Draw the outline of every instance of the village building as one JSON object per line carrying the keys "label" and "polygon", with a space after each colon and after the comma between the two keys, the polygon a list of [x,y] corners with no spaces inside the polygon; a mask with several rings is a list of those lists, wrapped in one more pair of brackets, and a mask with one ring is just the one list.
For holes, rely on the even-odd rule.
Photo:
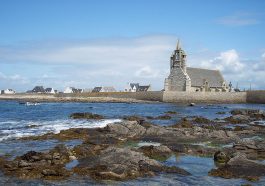
{"label": "village building", "polygon": [[54,94],[58,91],[53,89],[53,88],[46,88],[45,91],[45,93],[50,94]]}
{"label": "village building", "polygon": [[64,91],[63,93],[67,93],[65,94],[72,93],[82,93],[83,91],[83,89],[79,89],[72,87],[67,87]]}
{"label": "village building", "polygon": [[169,77],[165,79],[164,90],[167,91],[176,91],[199,92],[228,92],[229,89],[220,71],[218,70],[214,70],[198,68],[192,68],[186,66],[186,55],[184,51],[181,47],[178,40],[177,46],[170,58],[170,72]]}
{"label": "village building", "polygon": [[[45,93],[45,90],[43,86],[35,86],[31,91],[31,93]],[[30,91],[29,90],[29,92],[30,92]]]}
{"label": "village building", "polygon": [[3,94],[15,94],[16,92],[14,90],[10,89],[5,89],[7,90],[2,90],[0,91],[2,95]]}
{"label": "village building", "polygon": [[136,92],[147,91],[151,91],[151,85],[146,85],[142,86],[138,83],[128,83],[124,90],[126,92]]}
{"label": "village building", "polygon": [[91,91],[94,92],[116,92],[116,89],[115,88],[110,86],[111,87],[96,87]]}

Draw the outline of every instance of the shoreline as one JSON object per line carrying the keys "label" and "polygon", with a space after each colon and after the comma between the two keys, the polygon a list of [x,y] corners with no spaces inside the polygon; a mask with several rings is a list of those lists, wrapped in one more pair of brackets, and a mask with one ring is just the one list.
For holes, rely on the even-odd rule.
{"label": "shoreline", "polygon": [[90,103],[162,103],[158,101],[156,101],[140,100],[132,98],[124,98],[104,97],[91,97],[75,96],[59,97],[52,95],[36,95],[32,94],[34,95],[0,95],[0,101],[12,101],[31,102],[71,102]]}

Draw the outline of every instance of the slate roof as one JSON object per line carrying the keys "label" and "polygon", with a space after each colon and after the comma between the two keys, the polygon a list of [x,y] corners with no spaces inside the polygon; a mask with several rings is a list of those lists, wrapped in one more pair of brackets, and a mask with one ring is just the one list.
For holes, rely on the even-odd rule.
{"label": "slate roof", "polygon": [[135,85],[136,89],[136,91],[139,87],[139,83],[130,83],[130,86],[132,90]]}
{"label": "slate roof", "polygon": [[96,87],[91,91],[94,92],[100,92],[102,89],[102,92],[116,92],[116,89],[113,87]]}
{"label": "slate roof", "polygon": [[32,91],[32,92],[39,93],[44,93],[45,92],[45,88],[44,90],[43,86],[35,86],[33,90]]}
{"label": "slate roof", "polygon": [[102,88],[103,87],[96,87],[91,91],[94,92],[100,92]]}
{"label": "slate roof", "polygon": [[47,88],[46,87],[45,92],[51,92],[52,90],[52,88]]}
{"label": "slate roof", "polygon": [[103,92],[116,92],[115,88],[113,87],[103,87]]}
{"label": "slate roof", "polygon": [[222,87],[223,82],[225,82],[224,78],[223,77],[219,70],[214,70],[195,68],[187,67],[186,72],[187,70],[187,73],[191,79],[191,86],[199,87],[204,85],[204,82],[207,81],[209,85],[209,87]]}
{"label": "slate roof", "polygon": [[139,86],[137,90],[137,91],[141,92],[142,91],[148,91],[148,90],[150,87],[150,85],[146,86]]}

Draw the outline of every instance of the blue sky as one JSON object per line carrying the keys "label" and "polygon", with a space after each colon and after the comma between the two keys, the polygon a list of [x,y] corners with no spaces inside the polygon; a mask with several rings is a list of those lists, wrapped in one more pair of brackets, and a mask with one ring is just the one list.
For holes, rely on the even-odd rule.
{"label": "blue sky", "polygon": [[265,1],[261,0],[219,0],[190,0],[186,1],[168,0],[49,0],[42,1],[29,0],[1,0],[0,5],[0,89],[11,88],[21,91],[30,89],[36,85],[43,85],[47,87],[52,87],[62,90],[67,86],[74,86],[82,88],[88,88],[101,85],[106,86],[114,85],[118,89],[123,89],[127,82],[139,82],[145,84],[151,83],[154,89],[158,90],[163,88],[164,79],[168,74],[169,58],[176,45],[177,37],[181,39],[182,46],[188,55],[188,66],[218,69],[222,71],[227,81],[231,81],[235,85],[238,81],[240,88],[248,88],[250,83],[254,89],[265,89],[265,84],[263,80],[265,76]]}

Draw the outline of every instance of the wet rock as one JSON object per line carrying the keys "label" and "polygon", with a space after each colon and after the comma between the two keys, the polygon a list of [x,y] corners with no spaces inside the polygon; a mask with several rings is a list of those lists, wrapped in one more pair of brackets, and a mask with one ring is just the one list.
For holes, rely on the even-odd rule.
{"label": "wet rock", "polygon": [[39,155],[40,157],[41,153],[33,151],[30,151],[28,152],[22,156],[21,157],[22,160],[27,160],[25,161],[33,162],[37,160],[39,160]]}
{"label": "wet rock", "polygon": [[238,143],[235,143],[233,146],[234,149],[238,152],[246,154],[246,156],[250,159],[264,159],[265,157],[265,142],[263,141],[259,142],[251,140],[242,140]]}
{"label": "wet rock", "polygon": [[17,157],[13,160],[4,160],[4,166],[0,166],[0,169],[4,174],[9,175],[16,176],[23,179],[62,179],[69,176],[71,173],[64,168],[65,164],[70,161],[69,155],[71,154],[67,148],[63,145],[59,145],[53,149],[49,152],[45,153],[40,152],[30,151],[23,155],[19,157]]}
{"label": "wet rock", "polygon": [[221,111],[216,113],[217,114],[222,115],[227,113],[225,112]]}
{"label": "wet rock", "polygon": [[70,115],[70,118],[75,119],[104,119],[104,117],[100,115],[87,112],[85,113],[74,113]]}
{"label": "wet rock", "polygon": [[171,126],[171,127],[176,128],[192,128],[193,126],[193,125],[187,118],[183,118],[176,124]]}
{"label": "wet rock", "polygon": [[159,116],[154,119],[163,120],[170,120],[171,118],[171,116],[167,115],[161,115],[163,116]]}
{"label": "wet rock", "polygon": [[166,114],[179,114],[175,111],[168,111],[166,112],[164,113]]}
{"label": "wet rock", "polygon": [[[113,180],[124,180],[131,179],[148,175],[150,176],[157,172],[166,172],[166,170],[171,170],[157,161],[149,158],[143,155],[142,153],[134,151],[128,148],[122,148],[110,147],[100,152],[100,155],[92,157],[79,160],[79,165],[73,169],[75,173],[83,175],[87,175],[95,179],[100,180],[110,179]],[[189,173],[182,169],[177,169],[176,167],[175,172],[181,174],[188,175]],[[172,170],[173,173],[173,167]]]}
{"label": "wet rock", "polygon": [[126,120],[131,121],[135,121],[140,122],[144,120],[144,118],[140,116],[132,115],[134,116],[124,116],[123,119]]}
{"label": "wet rock", "polygon": [[249,116],[245,115],[241,115],[240,114],[236,115],[233,115],[229,117],[225,118],[225,120],[233,124],[240,124],[249,123],[251,121]]}
{"label": "wet rock", "polygon": [[143,135],[146,131],[145,127],[139,125],[137,121],[128,121],[124,122],[119,122],[107,125],[105,128],[105,129],[111,133],[115,133],[117,135],[125,136],[129,138],[137,137]]}
{"label": "wet rock", "polygon": [[231,114],[234,115],[243,115],[248,116],[253,119],[265,119],[265,111],[257,109],[235,109],[231,111]]}
{"label": "wet rock", "polygon": [[238,154],[238,155],[230,159],[225,165],[220,167],[216,169],[212,169],[209,173],[209,175],[214,176],[222,177],[227,179],[236,178],[243,178],[252,181],[257,181],[261,176],[265,176],[265,165],[258,163],[254,161],[249,160],[243,155]]}
{"label": "wet rock", "polygon": [[148,116],[145,118],[152,120],[170,120],[171,118],[171,116],[167,115],[163,115],[155,117],[149,116]]}
{"label": "wet rock", "polygon": [[212,121],[209,120],[209,119],[201,117],[197,117],[193,120],[195,123],[202,124],[208,124],[212,122]]}
{"label": "wet rock", "polygon": [[20,162],[19,160],[18,167],[22,168],[25,167],[29,167],[33,164],[26,162],[28,161],[21,160]]}
{"label": "wet rock", "polygon": [[172,150],[168,148],[169,147],[163,145],[157,146],[149,145],[151,146],[143,146],[138,149],[145,154],[145,155],[154,159],[166,159],[171,156],[173,152],[172,151]]}

